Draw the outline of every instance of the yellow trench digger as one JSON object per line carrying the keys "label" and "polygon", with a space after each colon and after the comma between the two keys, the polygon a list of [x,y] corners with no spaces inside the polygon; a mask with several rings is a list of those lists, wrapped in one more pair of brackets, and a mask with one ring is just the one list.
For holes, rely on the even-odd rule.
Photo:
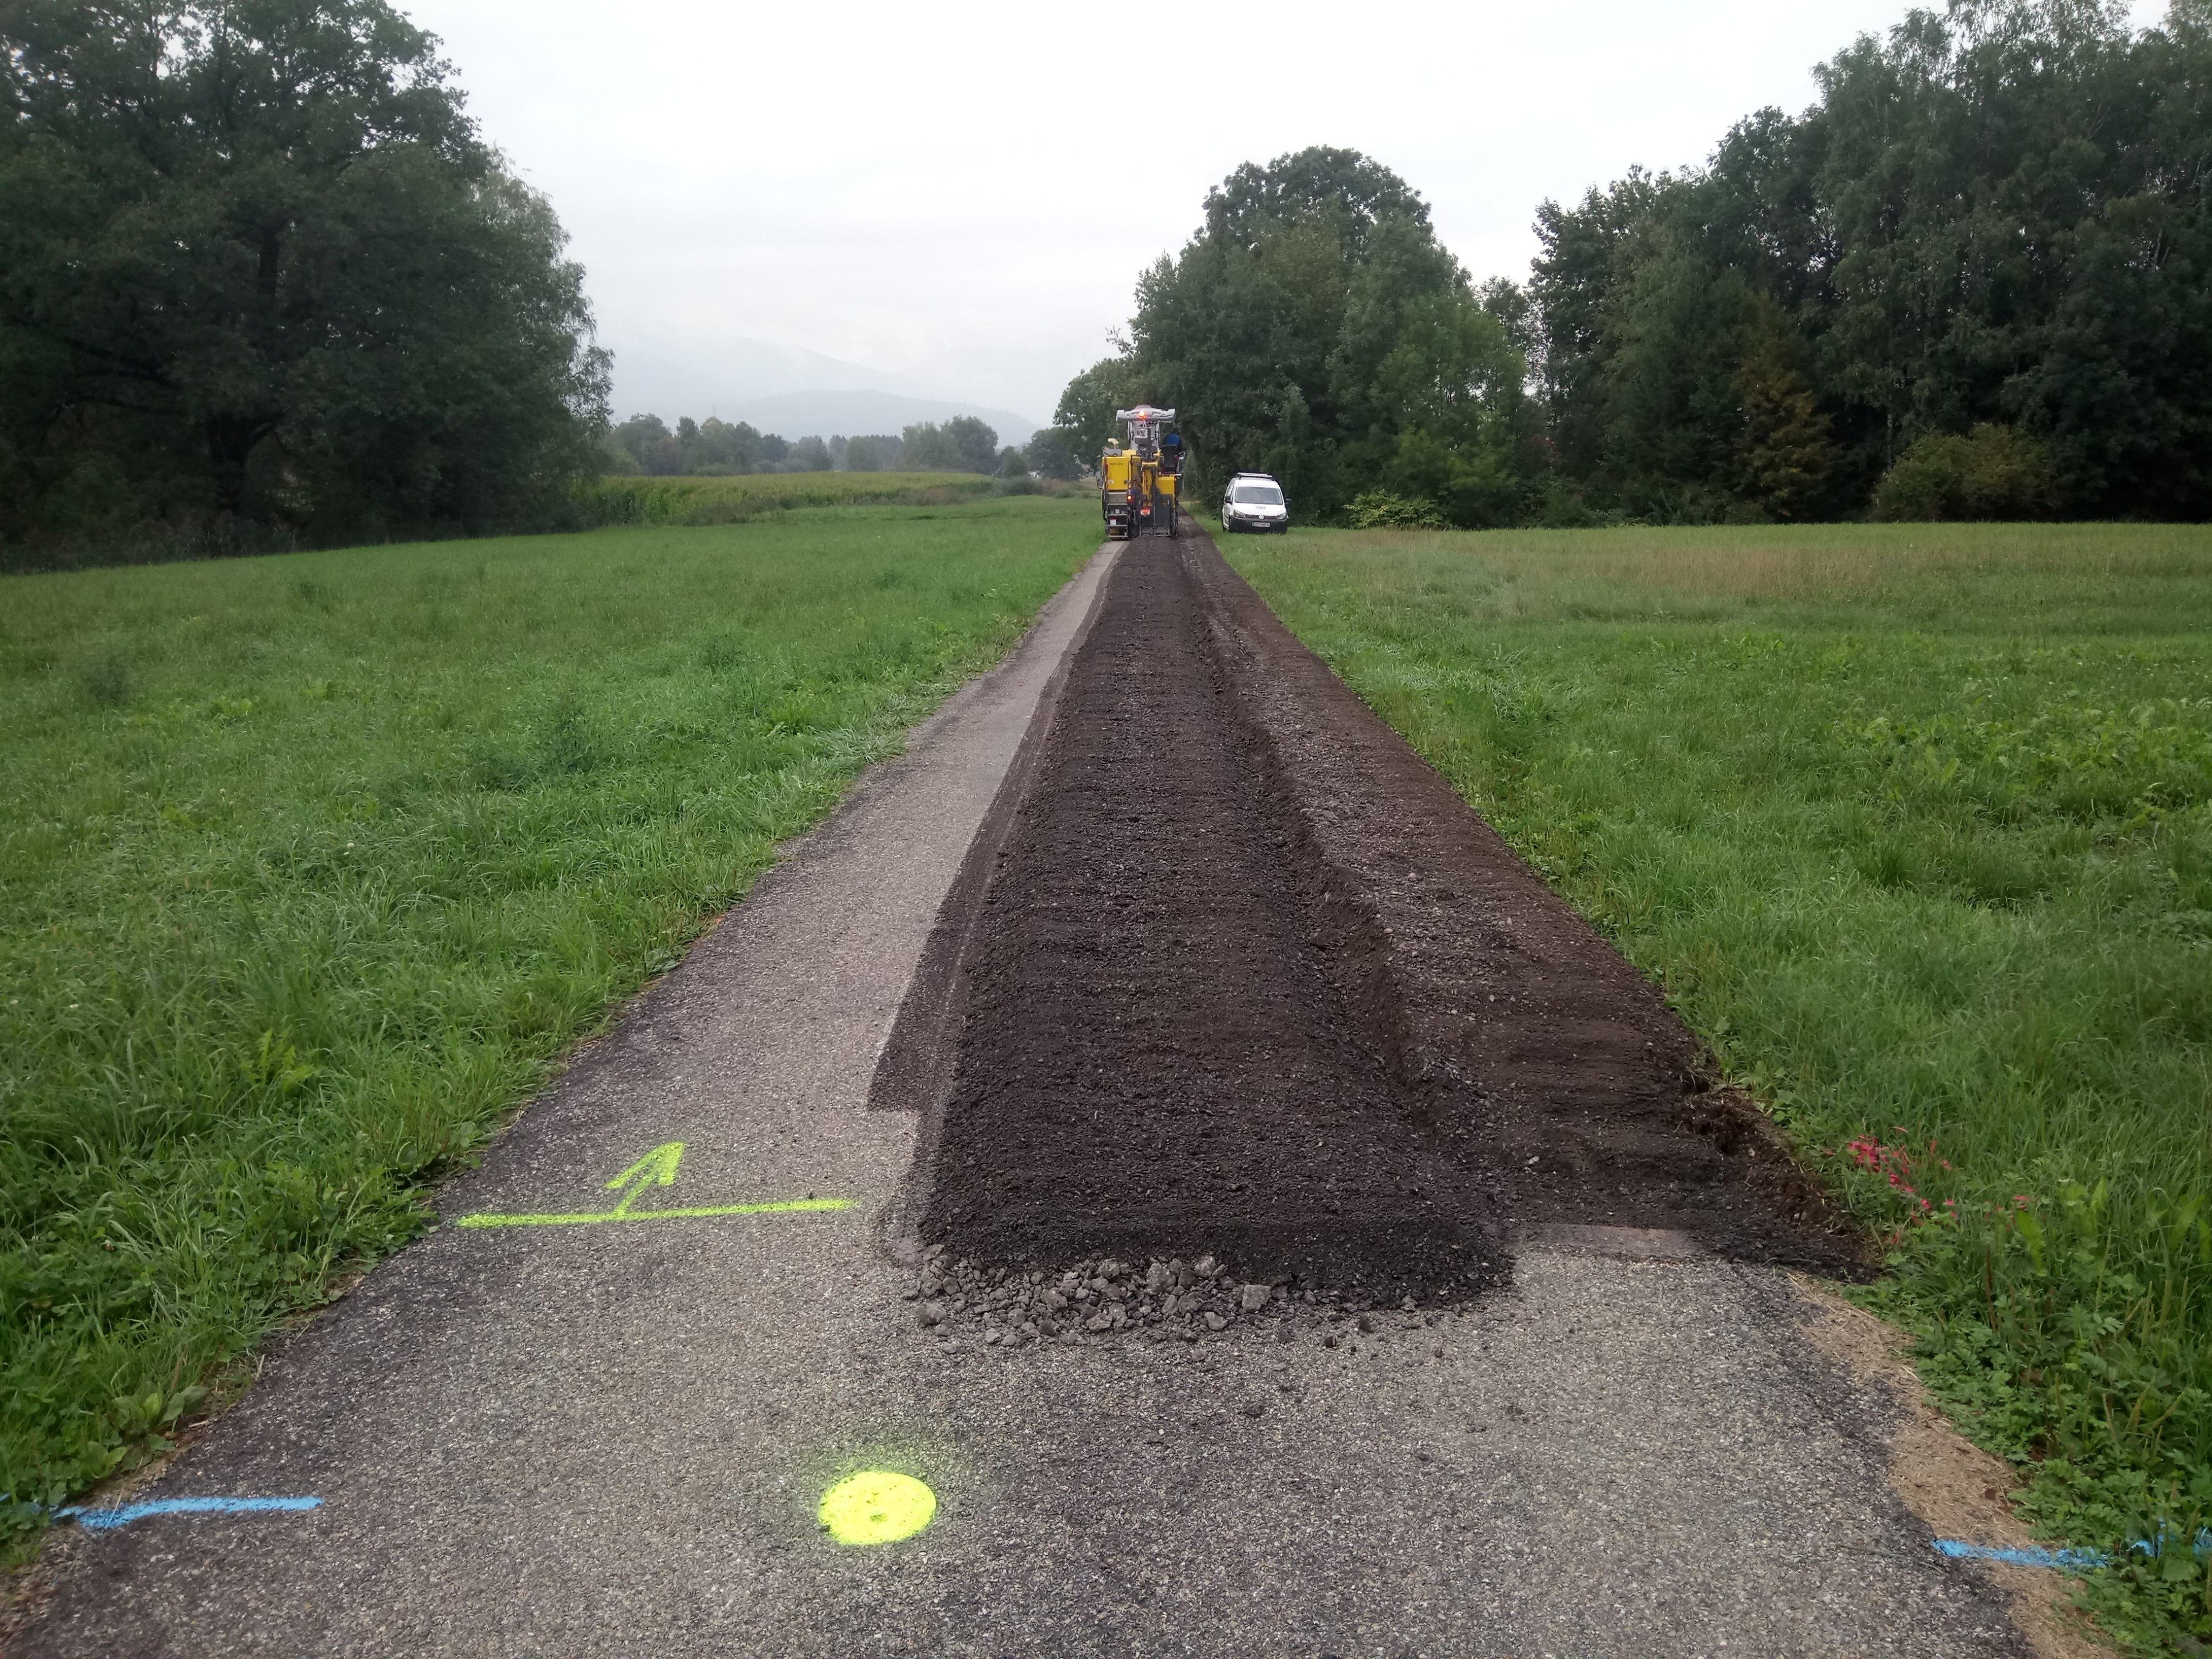
{"label": "yellow trench digger", "polygon": [[1109,438],[1100,462],[1103,514],[1109,538],[1126,538],[1152,532],[1174,536],[1177,529],[1180,481],[1186,455],[1181,434],[1171,430],[1176,411],[1142,404],[1117,411],[1115,418],[1127,427],[1127,446]]}

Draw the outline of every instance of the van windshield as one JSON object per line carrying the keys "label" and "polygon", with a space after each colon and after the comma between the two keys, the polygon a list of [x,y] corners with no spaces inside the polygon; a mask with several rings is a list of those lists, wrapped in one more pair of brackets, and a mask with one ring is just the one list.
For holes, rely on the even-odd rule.
{"label": "van windshield", "polygon": [[1240,505],[1279,506],[1284,503],[1279,487],[1271,483],[1246,483],[1236,486],[1232,493],[1232,501]]}

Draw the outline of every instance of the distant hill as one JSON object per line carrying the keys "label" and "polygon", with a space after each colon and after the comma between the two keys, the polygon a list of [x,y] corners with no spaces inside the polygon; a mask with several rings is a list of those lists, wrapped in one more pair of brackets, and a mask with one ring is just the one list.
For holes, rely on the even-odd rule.
{"label": "distant hill", "polygon": [[657,414],[672,425],[684,414],[701,419],[718,411],[728,419],[730,409],[738,403],[813,389],[864,390],[883,386],[890,377],[864,366],[805,349],[738,336],[697,337],[681,333],[635,327],[602,341],[613,350],[613,401],[617,419],[647,412]]}
{"label": "distant hill", "polygon": [[[645,413],[657,414],[672,427],[682,416],[742,421],[790,438],[900,432],[905,425],[965,414],[979,416],[997,430],[1001,444],[1025,445],[1033,432],[1048,423],[1001,407],[934,396],[927,369],[892,374],[810,351],[742,337],[696,337],[635,327],[622,337],[605,340],[614,352],[613,398],[616,420]],[[916,392],[882,391],[885,383],[917,386]]]}
{"label": "distant hill", "polygon": [[[980,417],[997,431],[1000,445],[1024,446],[1036,431],[1050,423],[1006,410],[963,401],[927,398],[878,391],[816,389],[720,404],[716,410],[724,421],[744,421],[763,432],[775,432],[788,438],[900,433],[905,426],[923,422],[940,422],[962,415]],[[707,410],[658,411],[672,424],[680,413],[703,418]]]}

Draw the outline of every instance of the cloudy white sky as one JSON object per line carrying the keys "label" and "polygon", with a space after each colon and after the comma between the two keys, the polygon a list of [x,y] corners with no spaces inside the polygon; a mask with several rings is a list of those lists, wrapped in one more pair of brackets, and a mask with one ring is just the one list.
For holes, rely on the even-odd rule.
{"label": "cloudy white sky", "polygon": [[[732,401],[833,380],[997,404],[1044,418],[1069,375],[1103,354],[1142,266],[1188,237],[1206,188],[1238,164],[1316,143],[1358,148],[1394,168],[1429,199],[1441,234],[1475,276],[1526,274],[1533,208],[1641,164],[1656,169],[1699,160],[1735,118],[1766,103],[1798,110],[1812,99],[1811,65],[1904,15],[1904,0],[1583,0],[1541,6],[1377,0],[1136,7],[707,3],[688,0],[399,0],[441,38],[488,134],[556,204],[586,267],[604,341],[616,349],[618,415],[666,395],[679,368]],[[862,366],[864,374],[824,368],[805,352]]]}

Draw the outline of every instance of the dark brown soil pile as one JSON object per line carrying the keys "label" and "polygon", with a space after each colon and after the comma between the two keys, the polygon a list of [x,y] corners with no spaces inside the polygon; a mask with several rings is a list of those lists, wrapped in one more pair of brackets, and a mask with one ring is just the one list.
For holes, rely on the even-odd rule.
{"label": "dark brown soil pile", "polygon": [[1270,615],[1201,536],[1128,544],[1041,732],[940,922],[936,957],[901,1018],[884,1077],[936,1079],[918,1092],[930,1119],[906,1222],[954,1259],[1054,1274],[1078,1261],[1220,1258],[1241,1281],[1357,1288],[1363,1299],[1468,1292],[1503,1276],[1511,1232],[1534,1221],[1684,1230],[1729,1255],[1844,1268],[1850,1245],[1755,1115],[1699,1091],[1693,1044],[1656,994]]}

